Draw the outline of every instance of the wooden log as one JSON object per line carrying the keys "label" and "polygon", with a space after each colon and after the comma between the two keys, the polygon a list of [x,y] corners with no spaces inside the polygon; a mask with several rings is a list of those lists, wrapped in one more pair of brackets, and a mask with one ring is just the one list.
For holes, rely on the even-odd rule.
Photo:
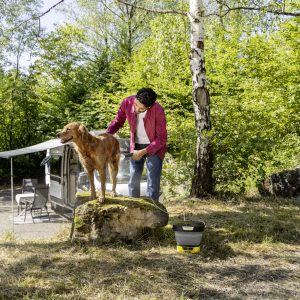
{"label": "wooden log", "polygon": [[265,196],[269,196],[271,195],[280,197],[293,198],[300,198],[300,165],[294,169],[290,170],[286,170],[276,173],[274,173],[270,176],[258,184],[258,188],[261,195]]}

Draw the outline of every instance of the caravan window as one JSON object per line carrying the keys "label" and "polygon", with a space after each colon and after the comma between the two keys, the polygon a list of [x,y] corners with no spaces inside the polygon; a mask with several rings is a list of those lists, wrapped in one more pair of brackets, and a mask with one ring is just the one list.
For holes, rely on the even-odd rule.
{"label": "caravan window", "polygon": [[58,176],[56,177],[61,177],[62,170],[61,165],[62,160],[62,156],[51,156],[50,165],[50,171],[51,175]]}

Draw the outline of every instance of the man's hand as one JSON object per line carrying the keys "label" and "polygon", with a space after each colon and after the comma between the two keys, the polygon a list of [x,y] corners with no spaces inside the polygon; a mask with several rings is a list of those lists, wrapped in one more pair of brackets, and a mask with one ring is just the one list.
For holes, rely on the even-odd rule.
{"label": "man's hand", "polygon": [[136,150],[133,152],[132,159],[135,160],[140,160],[143,156],[147,154],[147,150],[145,149],[141,149],[143,150]]}

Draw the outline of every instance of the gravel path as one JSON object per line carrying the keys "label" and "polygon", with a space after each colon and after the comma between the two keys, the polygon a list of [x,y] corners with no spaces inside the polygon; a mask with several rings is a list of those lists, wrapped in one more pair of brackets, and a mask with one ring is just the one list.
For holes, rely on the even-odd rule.
{"label": "gravel path", "polygon": [[[43,240],[52,238],[60,233],[65,230],[70,230],[71,225],[70,221],[52,211],[49,203],[50,223],[47,218],[43,219],[35,219],[35,225],[32,221],[30,214],[26,216],[26,222],[24,222],[24,217],[19,217],[17,214],[17,206],[15,201],[14,201],[12,210],[11,197],[11,189],[0,189],[0,239],[13,235],[17,240]],[[14,195],[21,192],[21,189],[17,188],[14,191]]]}

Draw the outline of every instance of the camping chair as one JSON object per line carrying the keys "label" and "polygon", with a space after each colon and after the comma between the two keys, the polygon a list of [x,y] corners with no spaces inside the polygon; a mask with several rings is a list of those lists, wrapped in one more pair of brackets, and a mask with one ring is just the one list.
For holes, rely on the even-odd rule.
{"label": "camping chair", "polygon": [[24,177],[22,184],[22,194],[27,193],[32,193],[34,192],[34,188],[37,186],[38,182],[38,180],[34,178],[25,179]]}
{"label": "camping chair", "polygon": [[[33,179],[29,178],[24,178],[22,182],[22,194],[18,194],[16,195],[16,199],[18,206],[18,216],[20,213],[20,207],[22,211],[23,209],[23,205],[25,205],[28,200],[29,197],[30,199],[30,195],[34,193],[34,187],[36,187],[38,183],[38,180],[34,178]],[[26,195],[27,194],[29,195]]]}
{"label": "camping chair", "polygon": [[27,201],[29,202],[26,202],[25,212],[24,223],[26,219],[26,213],[29,209],[32,217],[33,223],[35,223],[34,218],[48,217],[50,223],[50,216],[47,208],[47,204],[49,191],[49,186],[47,185],[42,185],[35,188],[34,189],[34,197],[33,202]]}

